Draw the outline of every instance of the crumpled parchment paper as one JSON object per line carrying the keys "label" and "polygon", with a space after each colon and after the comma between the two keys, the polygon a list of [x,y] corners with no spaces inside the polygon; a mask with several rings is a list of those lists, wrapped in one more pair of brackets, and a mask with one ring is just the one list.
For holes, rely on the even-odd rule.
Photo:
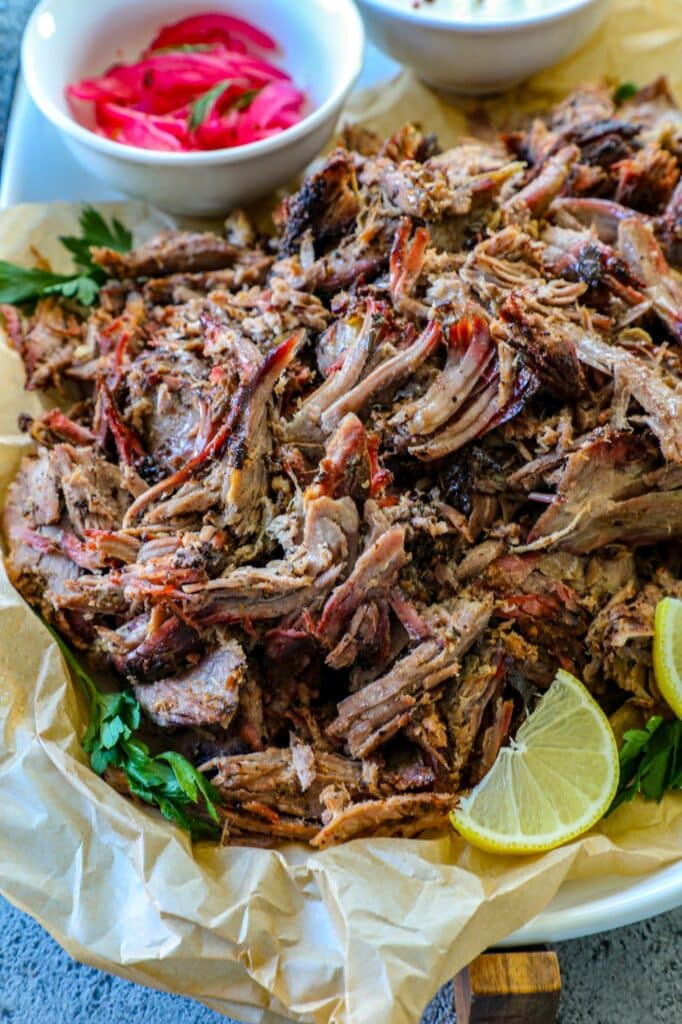
{"label": "crumpled parchment paper", "polygon": [[[682,858],[682,793],[669,796],[659,805],[640,803],[624,807],[587,837],[543,856],[504,859],[474,851],[452,833],[426,840],[361,840],[320,853],[291,845],[276,851],[191,845],[185,835],[154,812],[121,797],[90,771],[80,745],[87,709],[67,675],[52,639],[0,570],[0,892],[32,915],[77,959],[144,984],[193,996],[219,1011],[245,1021],[272,1022],[285,1018],[319,1024],[415,1024],[436,989],[481,951],[530,920],[550,902],[565,879],[642,875]],[[666,71],[682,99],[682,4],[677,0],[614,0],[610,17],[595,39],[576,56],[498,103],[467,104],[467,112],[493,118],[553,100],[579,82],[602,74],[643,83]],[[412,117],[438,133],[446,144],[469,128],[467,118],[405,74],[392,84],[353,101],[351,113],[384,131]],[[0,213],[0,258],[31,263],[33,245],[58,268],[63,259],[57,236],[76,227],[77,209],[59,204],[26,206]],[[23,370],[16,355],[0,344],[0,499],[27,445],[16,425],[18,412],[39,412],[40,399],[23,391]],[[139,241],[167,222],[138,203],[108,207],[133,227]]]}

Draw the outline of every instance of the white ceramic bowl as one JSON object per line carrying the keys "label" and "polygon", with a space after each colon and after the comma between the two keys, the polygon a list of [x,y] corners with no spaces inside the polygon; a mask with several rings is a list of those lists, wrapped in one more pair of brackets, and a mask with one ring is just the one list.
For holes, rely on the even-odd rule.
{"label": "white ceramic bowl", "polygon": [[578,48],[596,29],[606,13],[608,0],[537,0],[530,3],[517,0],[515,5],[499,0],[480,0],[489,9],[486,17],[471,13],[473,7],[455,0],[418,0],[417,7],[412,0],[358,0],[370,40],[396,60],[414,69],[422,79],[440,89],[463,94],[483,94],[495,92],[515,84],[535,73],[556,63]]}
{"label": "white ceramic bowl", "polygon": [[[30,93],[43,114],[59,129],[69,149],[88,172],[118,190],[174,213],[199,216],[217,214],[266,194],[293,178],[317,155],[333,133],[341,108],[362,67],[364,44],[363,25],[352,0],[91,0],[44,0],[35,9],[27,25],[22,42],[22,69]],[[244,17],[273,36],[281,46],[281,64],[309,97],[311,111],[301,122],[271,138],[232,149],[185,153],[156,152],[123,145],[99,136],[75,122],[65,97],[65,86],[84,77],[102,73],[114,61],[136,59],[161,26],[207,10],[221,10]]]}

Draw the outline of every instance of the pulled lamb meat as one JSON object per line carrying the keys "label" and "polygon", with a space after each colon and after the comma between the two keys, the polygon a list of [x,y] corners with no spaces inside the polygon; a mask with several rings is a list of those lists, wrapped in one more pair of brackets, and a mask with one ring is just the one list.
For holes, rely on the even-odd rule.
{"label": "pulled lamb meat", "polygon": [[560,666],[581,675],[609,713],[627,701],[652,710],[660,701],[649,656],[655,605],[663,594],[682,595],[682,268],[681,115],[662,79],[618,105],[602,84],[581,88],[547,116],[493,140],[465,139],[445,153],[411,125],[384,142],[362,129],[347,129],[343,141],[276,212],[276,236],[267,240],[238,212],[221,233],[169,232],[126,254],[95,248],[92,258],[111,276],[92,311],[51,297],[27,312],[3,306],[7,334],[24,362],[28,389],[62,389],[60,408],[21,422],[35,443],[9,489],[3,513],[9,575],[19,590],[71,642],[133,689],[153,739],[188,754],[221,791],[225,843],[309,842],[318,849],[359,836],[409,836],[441,827],[460,793],[481,780]]}

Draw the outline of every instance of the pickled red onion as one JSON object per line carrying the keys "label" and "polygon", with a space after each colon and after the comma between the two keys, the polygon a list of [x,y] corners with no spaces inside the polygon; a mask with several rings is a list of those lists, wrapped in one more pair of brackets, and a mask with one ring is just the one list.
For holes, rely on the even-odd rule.
{"label": "pickled red onion", "polygon": [[150,46],[151,50],[186,44],[221,42],[229,47],[235,36],[248,41],[263,49],[274,50],[277,45],[271,37],[246,21],[233,16],[217,13],[206,13],[189,17],[171,25],[163,27]]}
{"label": "pickled red onion", "polygon": [[163,27],[138,62],[112,65],[102,75],[67,86],[67,95],[76,118],[105,137],[134,147],[173,152],[229,148],[268,138],[301,120],[306,97],[285,72],[250,50],[250,46],[268,50],[277,48],[273,39],[249,23],[225,14],[205,13]]}

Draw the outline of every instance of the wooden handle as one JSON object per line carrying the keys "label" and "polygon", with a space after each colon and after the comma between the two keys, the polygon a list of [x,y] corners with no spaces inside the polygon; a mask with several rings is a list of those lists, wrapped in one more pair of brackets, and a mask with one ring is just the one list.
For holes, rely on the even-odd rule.
{"label": "wooden handle", "polygon": [[553,1024],[557,1016],[561,987],[561,981],[558,957],[553,951],[546,949],[483,953],[454,978],[454,995],[457,1024]]}

